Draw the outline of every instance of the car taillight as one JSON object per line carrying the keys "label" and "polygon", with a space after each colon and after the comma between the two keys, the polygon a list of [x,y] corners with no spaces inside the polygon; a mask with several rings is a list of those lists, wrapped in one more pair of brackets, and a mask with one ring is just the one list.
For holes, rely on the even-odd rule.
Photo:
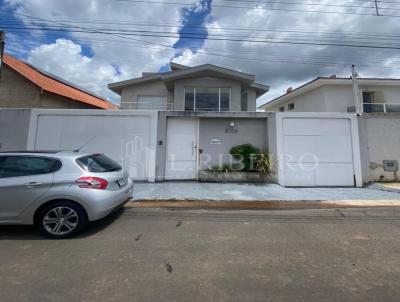
{"label": "car taillight", "polygon": [[107,185],[108,185],[108,181],[104,179],[97,177],[93,177],[87,176],[89,177],[82,177],[76,180],[75,183],[77,183],[80,188],[97,189],[102,190],[106,189]]}

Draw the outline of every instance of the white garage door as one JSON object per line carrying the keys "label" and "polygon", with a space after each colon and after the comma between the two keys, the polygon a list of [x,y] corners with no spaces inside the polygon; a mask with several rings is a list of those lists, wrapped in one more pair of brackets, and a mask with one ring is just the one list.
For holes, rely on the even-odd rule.
{"label": "white garage door", "polygon": [[74,115],[39,115],[35,144],[35,150],[73,150],[87,143],[81,150],[83,152],[99,152],[107,155],[121,164],[130,174],[133,179],[140,180],[147,180],[148,174],[148,167],[150,151],[149,145],[150,141],[151,117],[143,115],[131,116],[118,115],[114,116]]}
{"label": "white garage door", "polygon": [[328,118],[283,118],[283,152],[284,186],[354,186],[354,177],[352,141],[351,132],[351,123],[350,119]]}

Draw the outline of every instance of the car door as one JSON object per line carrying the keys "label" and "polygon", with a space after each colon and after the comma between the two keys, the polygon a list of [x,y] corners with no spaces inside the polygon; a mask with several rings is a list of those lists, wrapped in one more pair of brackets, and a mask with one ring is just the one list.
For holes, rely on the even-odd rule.
{"label": "car door", "polygon": [[20,215],[28,206],[46,193],[51,187],[53,180],[53,172],[61,167],[61,161],[51,158],[36,156],[11,155],[3,156],[0,155],[0,220],[12,220]]}

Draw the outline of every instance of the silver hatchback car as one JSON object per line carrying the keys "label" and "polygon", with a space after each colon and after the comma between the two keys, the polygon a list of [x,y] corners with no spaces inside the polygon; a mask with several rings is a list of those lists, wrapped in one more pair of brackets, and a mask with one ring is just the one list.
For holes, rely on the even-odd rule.
{"label": "silver hatchback car", "polygon": [[119,164],[102,154],[84,154],[76,152],[36,151],[34,152],[14,152],[0,153],[0,224],[35,224],[47,235],[54,238],[65,238],[75,235],[84,229],[89,222],[101,219],[122,206],[131,199],[133,192],[133,183],[128,174]]}

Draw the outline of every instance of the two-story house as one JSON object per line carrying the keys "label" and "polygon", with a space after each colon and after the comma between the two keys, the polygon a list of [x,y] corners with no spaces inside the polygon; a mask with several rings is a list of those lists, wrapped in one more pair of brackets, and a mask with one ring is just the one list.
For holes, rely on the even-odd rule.
{"label": "two-story house", "polygon": [[269,87],[255,82],[255,76],[248,74],[208,64],[192,67],[185,66],[174,63],[170,64],[171,71],[163,73],[143,73],[142,77],[115,83],[110,83],[107,87],[121,96],[121,109],[146,110],[200,111],[206,111],[223,112],[232,111],[236,112],[241,111],[256,111],[256,99],[268,91]]}
{"label": "two-story house", "polygon": [[[278,97],[259,107],[259,109],[267,111],[294,112],[355,112],[355,100],[353,90],[353,83],[351,78],[338,78],[334,75],[330,77],[319,77],[295,89],[288,88],[285,94]],[[400,112],[400,79],[374,78],[358,78],[359,96],[362,103],[362,111],[365,113],[379,113]]]}
{"label": "two-story house", "polygon": [[143,73],[142,77],[121,82],[109,84],[108,88],[121,96],[121,109],[158,111],[156,179],[197,179],[199,171],[209,169],[213,166],[220,166],[231,159],[229,152],[232,147],[243,144],[250,144],[262,150],[268,149],[267,138],[267,121],[266,114],[257,112],[256,99],[268,91],[269,87],[255,82],[255,76],[241,72],[208,64],[192,67],[171,63],[171,71],[163,73]]}

